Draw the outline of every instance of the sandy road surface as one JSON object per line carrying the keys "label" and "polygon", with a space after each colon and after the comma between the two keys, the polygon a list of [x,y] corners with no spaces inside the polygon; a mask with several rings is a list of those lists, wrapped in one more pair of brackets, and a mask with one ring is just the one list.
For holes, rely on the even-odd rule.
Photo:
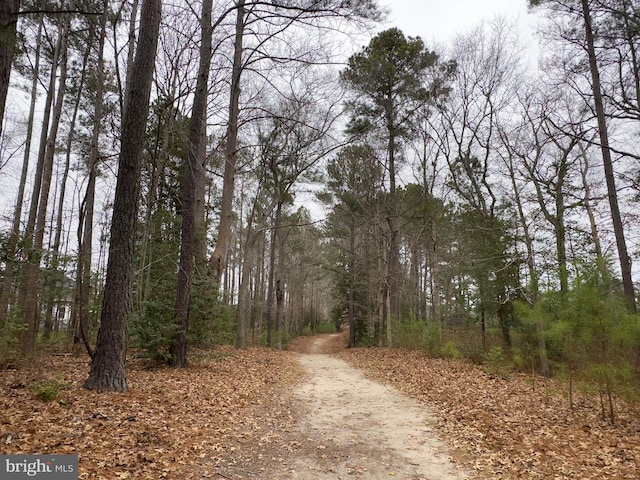
{"label": "sandy road surface", "polygon": [[294,441],[293,455],[283,459],[276,471],[264,472],[264,478],[306,480],[361,478],[368,479],[452,480],[472,478],[450,460],[445,445],[432,434],[433,419],[423,406],[392,388],[365,378],[361,371],[341,360],[320,352],[329,351],[338,338],[334,335],[313,337],[300,356],[300,362],[307,373],[306,379],[292,391],[292,401],[301,403],[304,413],[295,426],[300,442]]}

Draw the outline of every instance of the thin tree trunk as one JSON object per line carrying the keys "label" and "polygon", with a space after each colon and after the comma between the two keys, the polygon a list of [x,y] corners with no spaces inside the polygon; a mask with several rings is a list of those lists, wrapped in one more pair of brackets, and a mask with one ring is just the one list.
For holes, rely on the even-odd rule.
{"label": "thin tree trunk", "polygon": [[[76,99],[67,137],[64,168],[61,180],[58,181],[60,187],[57,211],[55,234],[51,249],[52,258],[51,263],[51,267],[52,271],[57,272],[59,268],[60,256],[60,247],[64,225],[63,224],[64,204],[66,197],[66,185],[70,169],[72,152],[75,135],[75,129],[86,77],[86,70],[88,63],[90,48],[87,48],[83,60],[81,74],[76,95]],[[45,337],[50,338],[53,329],[52,320],[54,306],[53,301],[49,301],[45,318]],[[54,276],[54,285],[47,285],[53,292],[49,299],[53,300],[60,285],[58,281],[58,275]],[[97,90],[103,87],[98,85]]]}
{"label": "thin tree trunk", "polygon": [[432,220],[431,224],[431,228],[428,258],[429,268],[429,285],[431,300],[431,319],[438,322],[439,333],[441,329],[440,306],[440,290],[438,280],[438,234],[436,222]]}
{"label": "thin tree trunk", "polygon": [[8,248],[9,253],[5,268],[4,277],[2,284],[2,290],[0,294],[0,331],[4,327],[7,317],[11,300],[11,295],[14,283],[13,278],[15,263],[15,256],[20,233],[20,225],[22,217],[23,205],[28,174],[32,140],[39,79],[40,59],[41,55],[43,20],[40,18],[36,40],[36,45],[34,65],[31,88],[31,96],[27,127],[26,138],[23,161],[12,225]]}
{"label": "thin tree trunk", "polygon": [[143,0],[139,41],[133,65],[131,88],[126,94],[126,113],[123,120],[121,148],[111,228],[109,255],[102,307],[101,325],[98,334],[96,348],[89,375],[83,386],[91,390],[124,392],[128,390],[126,372],[127,326],[130,309],[130,295],[141,170],[145,132],[148,116],[150,95],[159,34],[161,14],[161,0]]}
{"label": "thin tree trunk", "polygon": [[390,128],[389,134],[388,153],[389,183],[389,209],[387,218],[390,230],[388,270],[389,309],[390,313],[387,328],[387,339],[391,347],[391,324],[400,320],[400,262],[399,253],[398,200],[396,190],[395,142],[395,137]]}
{"label": "thin tree trunk", "polygon": [[209,274],[218,286],[222,273],[225,269],[231,237],[231,230],[233,222],[233,213],[232,208],[237,158],[237,145],[239,110],[240,84],[242,69],[243,37],[245,25],[245,0],[238,0],[236,4],[237,8],[237,14],[235,34],[234,53],[232,72],[228,122],[226,135],[225,154],[225,165],[223,177],[223,188],[220,209],[220,219],[216,245],[209,264]]}
{"label": "thin tree trunk", "polygon": [[273,313],[273,307],[275,292],[275,286],[274,282],[275,274],[275,265],[276,249],[279,233],[279,226],[282,208],[282,202],[278,201],[275,213],[273,228],[271,234],[271,240],[269,250],[269,261],[267,287],[266,307],[265,314],[267,322],[267,346],[272,347]]}
{"label": "thin tree trunk", "polygon": [[2,0],[0,3],[0,134],[1,136],[6,103],[13,60],[16,52],[16,29],[20,4],[20,0]]}
{"label": "thin tree trunk", "polygon": [[355,306],[356,273],[355,272],[355,225],[350,224],[349,241],[349,252],[348,273],[349,277],[348,288],[348,308],[349,330],[349,348],[355,348],[356,344],[356,329]]}
{"label": "thin tree trunk", "polygon": [[[50,130],[45,143],[44,155],[42,161],[41,180],[37,205],[32,202],[32,210],[36,211],[31,252],[31,258],[27,267],[26,281],[24,295],[24,320],[26,327],[21,337],[21,351],[26,355],[33,353],[35,349],[39,323],[39,307],[38,303],[40,268],[46,221],[46,217],[53,171],[56,142],[66,88],[65,84],[67,72],[67,36],[70,20],[68,15],[62,21],[58,39],[57,51],[61,52],[60,71],[60,80],[55,105],[53,109],[53,116]],[[52,76],[56,74],[57,65],[54,63],[52,67]]]}
{"label": "thin tree trunk", "polygon": [[247,221],[247,232],[244,245],[244,252],[242,264],[241,278],[238,293],[238,301],[236,313],[236,348],[242,349],[246,347],[247,343],[247,328],[250,322],[252,307],[250,299],[250,292],[251,274],[255,261],[255,251],[258,234],[254,229],[253,223],[255,207],[254,205]]}
{"label": "thin tree trunk", "polygon": [[592,89],[598,125],[599,135],[603,160],[603,164],[610,208],[618,252],[624,293],[626,297],[628,307],[633,314],[637,311],[632,274],[632,263],[627,249],[622,219],[618,202],[618,197],[614,171],[609,144],[609,138],[601,86],[599,70],[597,61],[589,0],[581,0],[587,49],[592,82]]}
{"label": "thin tree trunk", "polygon": [[[282,348],[282,342],[283,326],[285,285],[284,274],[285,269],[284,266],[285,256],[284,247],[286,238],[280,231],[277,236],[278,238],[278,257],[277,270],[276,291],[275,289],[276,297],[275,328],[277,337],[276,346],[279,350]],[[279,222],[277,226],[281,226]]]}
{"label": "thin tree trunk", "polygon": [[[101,30],[98,42],[98,54],[96,70],[96,88],[94,94],[94,100],[93,127],[91,139],[91,147],[88,165],[88,176],[86,192],[80,210],[80,219],[78,227],[78,266],[76,274],[76,296],[75,300],[77,315],[74,332],[74,351],[79,351],[78,346],[82,343],[90,356],[93,357],[94,353],[89,343],[88,337],[90,328],[89,315],[89,303],[90,299],[93,232],[96,182],[98,163],[100,159],[100,149],[99,140],[102,127],[102,121],[104,101],[104,46],[106,38],[106,29],[108,17],[106,13],[102,16],[100,26]],[[103,7],[106,11],[107,4],[105,0]]]}
{"label": "thin tree trunk", "polygon": [[591,189],[588,179],[588,174],[590,166],[586,150],[581,142],[580,146],[582,162],[581,165],[581,176],[584,194],[583,205],[589,219],[592,240],[594,244],[597,266],[603,281],[607,284],[610,282],[610,276],[605,263],[602,246],[594,213],[592,204]]}
{"label": "thin tree trunk", "polygon": [[[127,103],[125,97],[131,89],[132,75],[133,71],[134,57],[136,50],[136,28],[138,17],[139,4],[140,0],[133,0],[132,3],[131,15],[129,23],[127,51],[126,74],[124,88],[122,87],[119,74],[118,76],[118,83],[120,87],[120,108],[123,122],[126,114]],[[114,27],[114,36],[116,35],[117,31]],[[116,70],[118,65],[116,60]],[[114,39],[114,46],[116,43]]]}
{"label": "thin tree trunk", "polygon": [[[525,244],[527,251],[527,266],[529,273],[529,283],[530,297],[528,300],[531,305],[536,304],[539,294],[539,287],[538,274],[535,265],[535,256],[534,252],[533,241],[524,211],[519,189],[516,183],[515,174],[515,170],[512,156],[509,156],[509,170],[514,197],[518,213],[518,221],[523,230],[523,235]],[[536,329],[538,345],[538,352],[540,367],[540,372],[547,378],[550,374],[545,336],[544,335],[544,324],[542,319],[538,319],[536,325]]]}
{"label": "thin tree trunk", "polygon": [[[57,76],[56,73],[58,66],[60,51],[59,43],[54,50],[47,94],[44,107],[38,154],[38,159],[34,175],[33,188],[30,201],[29,213],[25,230],[25,237],[28,239],[33,236],[35,228],[37,213],[37,209],[40,197],[40,191],[42,186],[42,182],[44,163],[47,145],[48,134],[53,104],[55,97],[55,92]],[[60,43],[63,40],[59,39]]]}
{"label": "thin tree trunk", "polygon": [[164,123],[158,125],[158,143],[162,146],[155,156],[154,161],[150,162],[151,166],[151,171],[149,183],[145,198],[146,207],[141,235],[141,241],[138,258],[139,260],[137,286],[134,298],[135,309],[140,315],[144,315],[145,308],[144,306],[150,295],[151,285],[150,280],[152,269],[148,268],[154,261],[149,252],[149,242],[155,235],[155,225],[152,218],[154,211],[153,206],[156,201],[161,176],[165,174],[165,166],[167,161],[170,139],[174,123],[174,116],[175,108],[173,102],[175,98],[177,72],[174,72],[173,83],[171,89],[171,100],[167,105],[164,114]]}
{"label": "thin tree trunk", "polygon": [[213,0],[204,0],[202,6],[200,60],[197,82],[193,105],[189,131],[189,142],[186,161],[184,165],[181,196],[182,200],[181,212],[182,222],[180,254],[178,270],[178,279],[174,319],[176,327],[176,332],[169,348],[171,364],[178,367],[186,367],[188,363],[187,358],[187,334],[189,322],[189,305],[194,261],[195,221],[195,186],[201,181],[196,181],[196,176],[202,173],[200,167],[202,161],[199,157],[204,151],[201,145],[205,137],[203,133],[206,129],[205,118],[208,95],[209,72],[211,64],[212,46],[212,25],[211,20]]}
{"label": "thin tree trunk", "polygon": [[[198,166],[199,171],[195,173],[194,179],[195,183],[194,188],[195,201],[194,210],[194,258],[196,274],[200,276],[206,273],[207,261],[207,243],[206,228],[207,224],[205,216],[206,216],[206,174],[205,176],[207,142],[206,129],[203,129],[203,137],[200,143],[201,149],[198,155],[200,162]],[[206,117],[206,110],[204,113]]]}
{"label": "thin tree trunk", "polygon": [[388,295],[388,288],[387,277],[385,273],[383,253],[384,245],[382,239],[379,242],[379,248],[377,253],[378,261],[378,277],[376,280],[377,285],[378,307],[378,346],[383,348],[385,339],[385,327],[390,328],[387,315]]}

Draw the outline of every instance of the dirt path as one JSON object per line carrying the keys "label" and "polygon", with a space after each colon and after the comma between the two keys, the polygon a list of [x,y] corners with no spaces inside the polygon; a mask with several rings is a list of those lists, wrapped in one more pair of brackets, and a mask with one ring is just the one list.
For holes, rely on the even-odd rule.
{"label": "dirt path", "polygon": [[277,471],[263,472],[263,478],[306,480],[359,478],[372,480],[393,478],[417,480],[449,480],[470,478],[450,461],[444,444],[432,435],[433,419],[421,405],[392,388],[364,378],[362,372],[343,361],[326,354],[339,348],[340,334],[312,337],[301,349],[300,362],[307,373],[306,380],[292,391],[292,402],[303,404],[303,412],[290,433],[295,440],[289,440],[292,452],[281,459]]}

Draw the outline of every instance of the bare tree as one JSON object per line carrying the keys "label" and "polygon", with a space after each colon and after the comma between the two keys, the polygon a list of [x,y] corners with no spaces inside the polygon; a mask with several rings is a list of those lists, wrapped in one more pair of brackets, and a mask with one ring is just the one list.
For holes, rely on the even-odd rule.
{"label": "bare tree", "polygon": [[[283,53],[276,48],[276,53],[269,52],[269,45],[274,42],[282,44],[287,41],[286,33],[303,25],[308,29],[312,26],[319,31],[328,28],[335,33],[332,22],[337,19],[346,19],[354,24],[380,18],[380,11],[375,0],[358,0],[354,2],[329,1],[325,2],[280,3],[274,4],[241,0],[236,0],[234,7],[237,11],[235,30],[234,54],[230,90],[229,114],[225,139],[225,158],[222,196],[220,210],[220,222],[218,228],[216,245],[209,262],[209,274],[219,284],[222,273],[226,269],[228,251],[230,246],[233,211],[234,188],[237,165],[237,149],[240,109],[241,77],[246,70],[252,70],[265,80],[271,89],[279,90],[278,82],[264,75],[262,63],[272,63],[284,65],[294,64],[313,64],[317,61],[310,50],[306,56],[295,51],[295,47],[291,45]],[[248,53],[243,57],[245,49],[245,30],[249,26],[254,38]]]}
{"label": "bare tree", "polygon": [[501,117],[507,114],[522,73],[522,50],[515,36],[515,26],[500,18],[455,39],[450,55],[455,60],[457,68],[454,73],[449,97],[438,104],[438,114],[431,121],[438,152],[445,161],[448,168],[447,184],[461,201],[465,226],[471,234],[460,239],[478,258],[459,261],[461,266],[471,276],[478,291],[477,306],[483,338],[485,342],[490,316],[498,315],[505,345],[509,344],[509,309],[514,299],[510,290],[514,281],[511,273],[513,264],[505,242],[506,228],[499,212],[500,189],[499,126]]}
{"label": "bare tree", "polygon": [[[603,160],[603,166],[609,204],[618,254],[624,292],[629,308],[632,312],[636,311],[635,289],[633,283],[631,258],[628,252],[625,236],[625,230],[618,198],[618,192],[615,172],[613,164],[609,122],[605,104],[605,93],[601,77],[601,66],[598,53],[598,37],[594,27],[593,12],[603,5],[599,2],[588,0],[530,0],[530,5],[538,5],[543,4],[549,9],[550,17],[559,29],[556,33],[561,40],[577,46],[587,60],[588,70],[590,95],[584,95],[593,106],[594,116],[597,123],[600,148]],[[556,21],[557,17],[566,18],[569,23],[565,24]]]}
{"label": "bare tree", "polygon": [[618,198],[615,175],[609,144],[609,133],[604,104],[595,44],[595,40],[592,22],[591,10],[589,0],[581,0],[583,23],[586,42],[586,48],[591,76],[593,97],[598,125],[598,129],[603,160],[603,164],[609,202],[618,252],[624,291],[630,310],[635,313],[637,309],[636,305],[634,284],[633,283],[631,258],[628,252]]}

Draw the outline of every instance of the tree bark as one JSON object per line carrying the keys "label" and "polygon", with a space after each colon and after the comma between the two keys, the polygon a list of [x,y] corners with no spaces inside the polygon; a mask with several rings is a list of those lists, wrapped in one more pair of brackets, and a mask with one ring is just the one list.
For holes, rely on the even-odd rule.
{"label": "tree bark", "polygon": [[258,234],[254,229],[253,223],[254,211],[252,211],[248,219],[246,239],[244,245],[244,253],[242,267],[241,279],[238,292],[238,301],[236,315],[236,348],[242,349],[246,347],[247,343],[247,328],[250,322],[251,311],[250,290],[251,272],[255,262],[255,251]]}
{"label": "tree bark", "polygon": [[265,314],[267,322],[267,346],[272,347],[273,315],[273,306],[275,294],[275,286],[274,282],[275,274],[276,247],[278,241],[280,221],[282,209],[282,201],[278,201],[274,217],[274,222],[270,240],[269,253],[269,261],[267,285],[266,305]]}
{"label": "tree bark", "polygon": [[596,256],[597,267],[603,280],[606,285],[610,284],[610,275],[605,262],[601,240],[592,204],[591,187],[588,180],[588,174],[590,166],[586,150],[583,144],[579,143],[581,161],[581,175],[584,197],[582,201],[589,220],[591,235],[594,245]]}
{"label": "tree bark", "polygon": [[603,164],[610,208],[618,252],[624,293],[627,300],[628,307],[633,314],[637,311],[632,274],[632,262],[627,249],[622,219],[618,202],[618,197],[614,171],[609,144],[608,129],[604,107],[599,69],[597,61],[589,0],[581,0],[585,34],[587,45],[587,51],[592,82],[592,91],[594,99],[600,141],[603,160]]}
{"label": "tree bark", "polygon": [[[51,255],[51,260],[50,267],[54,274],[53,284],[48,284],[47,288],[50,292],[47,296],[49,301],[47,307],[44,319],[44,333],[46,338],[50,338],[55,326],[53,321],[54,304],[60,285],[59,278],[56,273],[59,269],[60,257],[60,248],[62,241],[62,233],[64,226],[63,218],[64,214],[64,206],[66,195],[66,185],[69,175],[73,145],[75,134],[76,122],[84,89],[89,53],[90,49],[87,48],[82,65],[81,76],[78,83],[76,97],[72,117],[69,123],[69,131],[67,135],[66,143],[65,162],[62,177],[57,181],[60,187],[58,199],[54,240],[50,247]],[[58,311],[55,316],[59,316]]]}
{"label": "tree bark", "polygon": [[[135,49],[136,41],[136,27],[138,19],[138,15],[140,0],[133,0],[131,8],[131,16],[129,20],[129,24],[127,48],[127,54],[125,84],[123,90],[121,83],[120,77],[118,74],[118,84],[120,88],[120,108],[123,122],[126,114],[127,103],[125,97],[131,89],[131,84],[132,80]],[[116,29],[114,26],[114,37],[116,33]],[[115,64],[118,69],[118,63],[116,60]],[[116,43],[114,40],[114,46]]]}
{"label": "tree bark", "polygon": [[[400,278],[399,229],[398,225],[399,213],[398,200],[396,190],[395,137],[394,130],[395,128],[389,119],[388,128],[389,132],[388,147],[389,191],[389,207],[387,220],[389,225],[390,231],[388,262],[388,282],[389,304],[389,315],[387,325],[387,334],[388,346],[391,347],[392,335],[391,324],[400,320]],[[392,112],[388,112],[389,117]]]}
{"label": "tree bark", "polygon": [[[42,161],[41,180],[38,199],[37,203],[33,202],[31,215],[36,211],[33,233],[33,241],[27,270],[24,294],[24,322],[26,327],[21,336],[21,351],[27,356],[35,351],[39,322],[39,309],[38,298],[40,275],[40,267],[44,238],[47,211],[53,170],[56,142],[66,88],[65,84],[67,72],[67,38],[70,21],[68,16],[61,21],[57,50],[61,53],[60,70],[60,78],[50,131],[47,136]],[[52,67],[52,76],[56,75],[57,66],[55,62]]]}
{"label": "tree bark", "polygon": [[355,235],[356,235],[354,222],[352,221],[349,228],[349,252],[348,273],[349,277],[348,282],[348,299],[347,297],[348,307],[349,333],[349,348],[355,348],[356,344],[356,328],[355,305],[356,276],[355,267],[355,258],[356,254],[355,243]]}
{"label": "tree bark", "polygon": [[195,199],[196,176],[201,174],[200,166],[202,162],[200,155],[205,152],[201,145],[205,137],[203,133],[206,129],[205,118],[208,95],[209,72],[211,64],[212,46],[212,25],[211,20],[213,0],[204,0],[202,6],[201,30],[202,34],[200,49],[200,61],[189,132],[189,143],[183,171],[181,212],[182,216],[181,240],[174,322],[176,326],[176,332],[169,349],[171,364],[178,367],[186,367],[188,363],[187,354],[187,334],[189,322],[189,306],[195,248]]}
{"label": "tree bark", "polygon": [[161,14],[161,0],[143,0],[141,16],[140,35],[133,65],[131,87],[126,94],[126,112],[124,116],[118,172],[111,228],[109,253],[102,308],[101,324],[98,334],[95,354],[89,375],[84,386],[90,390],[124,392],[128,390],[126,371],[127,324],[130,311],[130,294],[141,171],[145,131],[148,117],[150,95],[159,34]]}
{"label": "tree bark", "polygon": [[1,136],[6,103],[13,60],[15,55],[16,47],[16,38],[18,13],[20,5],[20,0],[1,0],[0,3],[0,134]]}
{"label": "tree bark", "polygon": [[35,110],[38,94],[39,74],[41,53],[43,22],[40,18],[36,40],[36,46],[31,89],[31,96],[27,127],[23,161],[12,225],[8,248],[9,253],[6,264],[0,297],[0,331],[3,328],[7,318],[12,291],[14,284],[13,274],[15,265],[15,256],[20,233],[20,229],[26,185],[26,181],[28,176],[32,142],[33,138],[33,129],[35,117]]}
{"label": "tree bark", "polygon": [[[99,140],[102,127],[102,121],[104,102],[104,48],[108,16],[104,13],[100,22],[100,34],[98,40],[98,52],[96,71],[96,88],[94,94],[93,128],[92,132],[88,168],[88,175],[86,191],[80,210],[80,219],[78,227],[78,265],[76,275],[76,296],[75,300],[77,315],[74,332],[74,350],[78,352],[81,341],[89,355],[93,357],[94,353],[88,341],[88,334],[90,329],[89,316],[89,305],[90,295],[94,213],[96,186],[97,166],[100,159],[100,149]],[[106,12],[107,5],[105,0],[104,7]]]}
{"label": "tree bark", "polygon": [[223,177],[223,188],[220,209],[220,220],[218,230],[217,242],[209,263],[209,274],[218,286],[223,272],[225,270],[231,237],[231,229],[233,221],[233,211],[232,206],[234,194],[234,189],[237,158],[237,143],[239,114],[240,82],[243,67],[242,63],[243,41],[245,22],[245,0],[237,0],[237,14],[235,34],[234,53],[232,72],[228,122],[226,135],[225,154],[225,165]]}
{"label": "tree bark", "polygon": [[198,171],[195,175],[194,196],[195,194],[194,217],[194,258],[196,273],[199,276],[206,274],[207,268],[207,241],[206,200],[206,180],[207,142],[206,129],[203,129],[203,137],[200,143],[201,151],[198,156],[200,161],[198,165]]}

